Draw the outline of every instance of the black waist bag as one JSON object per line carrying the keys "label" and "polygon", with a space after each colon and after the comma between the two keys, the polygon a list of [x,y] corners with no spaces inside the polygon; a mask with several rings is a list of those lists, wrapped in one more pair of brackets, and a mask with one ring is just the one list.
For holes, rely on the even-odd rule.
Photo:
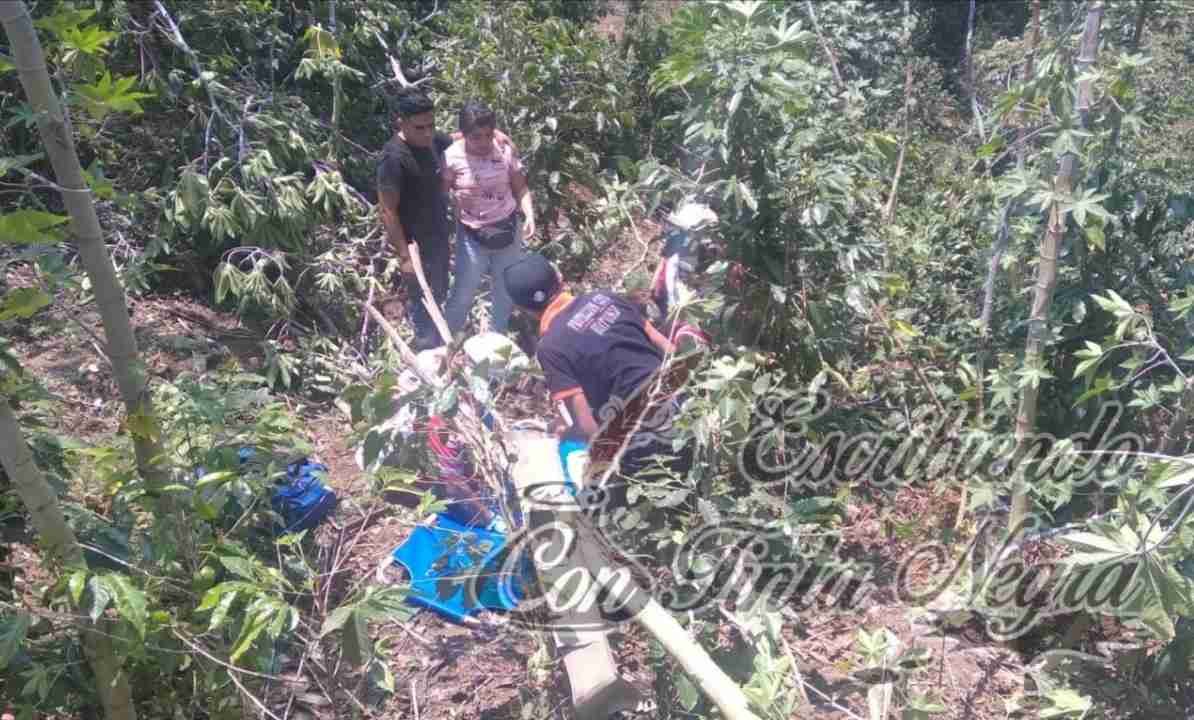
{"label": "black waist bag", "polygon": [[484,227],[470,230],[478,243],[487,248],[495,250],[505,248],[514,242],[517,229],[518,213],[514,212],[505,219]]}

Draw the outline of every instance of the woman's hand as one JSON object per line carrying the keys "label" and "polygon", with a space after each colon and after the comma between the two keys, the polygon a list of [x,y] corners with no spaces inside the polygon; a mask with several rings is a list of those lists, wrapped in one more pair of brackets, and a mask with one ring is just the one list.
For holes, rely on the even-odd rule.
{"label": "woman's hand", "polygon": [[449,190],[453,188],[460,172],[448,163],[444,163],[441,169],[441,180],[445,190]]}
{"label": "woman's hand", "polygon": [[524,241],[531,238],[535,234],[536,230],[534,218],[533,214],[529,214],[525,218],[523,225],[523,239]]}
{"label": "woman's hand", "polygon": [[517,148],[510,137],[505,133],[499,129],[494,128],[494,140],[499,149],[508,147],[513,152],[517,152]]}

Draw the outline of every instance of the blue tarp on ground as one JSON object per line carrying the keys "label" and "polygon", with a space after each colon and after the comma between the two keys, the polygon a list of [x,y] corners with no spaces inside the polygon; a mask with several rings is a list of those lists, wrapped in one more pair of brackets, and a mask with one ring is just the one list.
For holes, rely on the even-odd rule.
{"label": "blue tarp on ground", "polygon": [[[394,561],[404,566],[411,576],[410,602],[432,609],[457,622],[461,622],[481,609],[508,611],[514,609],[523,596],[525,572],[515,576],[502,575],[503,553],[506,543],[505,533],[462,525],[444,514],[438,514],[434,524],[417,526],[409,538],[392,553]],[[525,571],[529,567],[525,561],[518,566]]]}
{"label": "blue tarp on ground", "polygon": [[[411,577],[410,602],[432,609],[459,623],[480,610],[509,611],[514,609],[522,598],[525,585],[532,577],[529,557],[519,558],[517,575],[504,574],[506,537],[503,523],[486,529],[468,526],[455,521],[447,513],[440,513],[433,524],[417,526],[408,539],[392,553],[394,561],[406,568]],[[587,444],[575,441],[560,443],[559,454],[567,489],[575,495],[578,485],[569,472],[569,460],[574,454],[587,452]],[[500,511],[496,503],[490,504],[500,520]]]}

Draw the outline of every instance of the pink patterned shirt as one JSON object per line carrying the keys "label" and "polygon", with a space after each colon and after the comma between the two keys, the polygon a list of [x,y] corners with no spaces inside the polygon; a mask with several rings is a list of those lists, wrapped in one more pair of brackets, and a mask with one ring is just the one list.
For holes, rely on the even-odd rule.
{"label": "pink patterned shirt", "polygon": [[478,228],[506,218],[517,208],[510,177],[512,172],[523,172],[523,166],[520,159],[510,147],[494,145],[492,152],[487,157],[467,154],[465,142],[462,138],[453,143],[445,152],[445,161],[448,167],[458,172],[453,186],[462,222],[470,227]]}

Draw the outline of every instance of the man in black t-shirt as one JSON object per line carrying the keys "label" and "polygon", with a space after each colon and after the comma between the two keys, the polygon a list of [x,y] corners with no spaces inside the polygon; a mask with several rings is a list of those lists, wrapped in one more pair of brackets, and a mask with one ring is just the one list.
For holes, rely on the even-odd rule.
{"label": "man in black t-shirt", "polygon": [[415,331],[414,350],[418,351],[437,347],[442,341],[422,300],[422,291],[415,275],[408,245],[413,241],[417,244],[423,271],[436,303],[442,304],[449,286],[449,250],[447,202],[441,181],[442,153],[452,142],[449,136],[434,130],[434,105],[425,95],[410,93],[401,98],[398,107],[397,132],[384,148],[377,172],[380,212],[389,242],[399,257],[401,276],[408,295],[408,313]]}
{"label": "man in black t-shirt", "polygon": [[[401,275],[408,297],[408,312],[415,331],[414,351],[439,347],[443,342],[423,301],[422,291],[414,271],[409,248],[409,243],[416,242],[424,274],[437,305],[442,305],[449,289],[449,263],[450,257],[448,199],[443,184],[443,152],[459,136],[436,132],[434,124],[434,103],[422,93],[408,91],[398,100],[397,132],[383,149],[377,173],[380,214],[389,241],[399,258]],[[495,141],[514,147],[505,134],[495,130]]]}
{"label": "man in black t-shirt", "polygon": [[[532,252],[504,271],[507,288],[517,308],[535,318],[540,330],[535,354],[543,370],[552,400],[560,404],[571,423],[560,439],[575,439],[588,443],[591,462],[599,466],[611,461],[627,434],[633,434],[618,469],[623,476],[633,476],[650,464],[652,455],[671,456],[673,471],[685,472],[691,459],[687,449],[677,457],[670,442],[671,414],[676,408],[676,400],[670,396],[682,385],[685,366],[676,366],[682,376],[665,378],[661,400],[652,396],[665,356],[675,349],[628,298],[606,290],[574,296],[563,289],[558,273],[544,257]],[[641,416],[644,424],[634,429]]]}

